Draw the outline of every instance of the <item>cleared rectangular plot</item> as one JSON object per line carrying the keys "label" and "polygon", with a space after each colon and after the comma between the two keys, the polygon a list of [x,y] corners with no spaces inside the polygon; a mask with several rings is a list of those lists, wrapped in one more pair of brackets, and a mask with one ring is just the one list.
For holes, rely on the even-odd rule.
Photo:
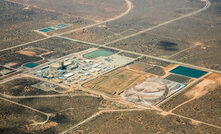
{"label": "cleared rectangular plot", "polygon": [[[93,90],[98,90],[98,91],[106,93],[107,95],[120,95],[124,90],[129,88],[145,80],[149,75],[140,73],[126,69],[127,68],[120,68],[118,69],[113,71],[97,78],[87,83],[83,84],[83,86],[89,88]],[[118,97],[120,96],[116,96]]]}
{"label": "cleared rectangular plot", "polygon": [[172,75],[167,76],[165,79],[177,82],[181,83],[185,83],[189,81],[191,79],[189,77],[178,75],[170,74]]}
{"label": "cleared rectangular plot", "polygon": [[142,71],[145,72],[145,70],[149,69],[153,66],[145,64],[144,64],[137,62],[135,62],[126,66],[127,67],[134,70],[138,71]]}

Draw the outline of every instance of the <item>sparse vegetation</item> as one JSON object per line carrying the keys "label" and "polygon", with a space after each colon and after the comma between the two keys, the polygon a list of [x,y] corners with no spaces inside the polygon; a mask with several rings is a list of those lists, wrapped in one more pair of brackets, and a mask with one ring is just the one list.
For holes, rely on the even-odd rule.
{"label": "sparse vegetation", "polygon": [[3,100],[1,100],[0,103],[1,108],[0,111],[0,133],[5,134],[10,134],[8,133],[14,134],[12,133],[23,134],[29,133],[26,127],[32,123],[32,120],[39,121],[37,122],[42,122],[46,120],[46,116],[36,112],[23,107],[19,106],[15,104],[10,103]]}
{"label": "sparse vegetation", "polygon": [[84,134],[85,133],[107,133],[111,134],[122,133],[135,133],[139,134],[154,133],[219,133],[219,129],[204,125],[201,124],[197,125],[192,124],[191,121],[181,118],[174,116],[169,115],[167,116],[163,116],[159,114],[158,115],[156,111],[147,110],[143,111],[139,111],[121,112],[109,113],[105,113],[99,116],[87,123],[86,123],[78,128],[77,128],[72,131],[73,133],[82,130]]}
{"label": "sparse vegetation", "polygon": [[[61,133],[70,128],[75,127],[67,133],[101,133],[116,134],[127,133],[150,134],[154,133],[171,134],[179,134],[183,133],[200,134],[220,133],[221,121],[220,113],[221,87],[221,75],[208,71],[208,76],[202,79],[190,78],[171,74],[170,70],[179,65],[168,62],[174,60],[185,63],[196,65],[221,71],[221,35],[220,31],[221,27],[221,0],[209,0],[211,4],[207,1],[199,0],[102,0],[2,0],[0,4],[0,105],[0,134]],[[117,54],[108,59],[108,55],[104,58],[105,62],[100,63],[99,58],[85,60],[80,56],[63,57],[70,54],[86,50],[92,47],[96,48],[103,49]],[[186,84],[182,85],[168,83],[170,87],[178,88],[186,85],[186,89],[168,91],[167,85],[160,84],[164,78]],[[66,23],[69,27],[45,33],[41,33],[36,30],[58,25]],[[147,101],[157,97],[166,96],[167,93],[168,99],[152,107]],[[151,81],[146,85],[141,83],[150,77],[160,78],[159,83]],[[142,91],[142,95],[138,92],[131,91],[126,94],[125,90],[136,85],[136,90]],[[22,67],[28,63],[39,65],[38,69]],[[51,67],[43,70],[39,64],[46,63]],[[65,40],[65,36],[74,39],[83,41]],[[47,69],[54,67],[55,72],[50,73]],[[130,99],[137,99],[138,101],[131,103]],[[125,3],[129,1],[132,3],[131,7]],[[50,81],[54,77],[58,82]],[[128,97],[128,102],[121,98]],[[60,63],[51,65],[53,61]],[[205,8],[205,2],[210,8]],[[168,95],[176,92],[175,96]],[[38,76],[40,71],[43,77]],[[49,79],[40,79],[47,76]],[[74,73],[75,68],[79,73]],[[105,65],[106,61],[111,64]],[[71,64],[70,66],[66,67],[66,64]],[[152,88],[150,93],[148,87]],[[142,104],[138,102],[143,99]],[[127,60],[124,61],[122,55]],[[165,89],[164,93],[160,89]],[[69,68],[64,71],[63,68]],[[63,59],[55,60],[64,57]],[[97,72],[95,77],[94,72]]]}
{"label": "sparse vegetation", "polygon": [[[46,98],[28,99],[24,99],[18,100],[19,103],[27,105],[37,109],[44,112],[53,114],[55,115],[50,118],[50,122],[51,121],[58,123],[58,126],[53,128],[53,133],[57,133],[61,132],[77,123],[86,118],[90,116],[94,113],[98,111],[98,109],[100,102],[104,99],[101,97],[99,98],[87,96],[75,96],[73,97],[60,97]],[[47,131],[51,130],[50,128],[49,130],[45,130]]]}
{"label": "sparse vegetation", "polygon": [[170,65],[171,63],[164,61],[158,60],[151,58],[145,57],[141,57],[143,58],[140,58],[136,61],[141,62],[142,62],[147,64],[159,66],[166,67]]}
{"label": "sparse vegetation", "polygon": [[0,93],[8,95],[17,96],[23,96],[40,95],[57,94],[57,93],[53,91],[49,91],[47,92],[37,88],[32,87],[32,85],[33,85],[40,82],[41,81],[31,78],[19,78],[21,79],[16,79],[5,83],[0,85]]}

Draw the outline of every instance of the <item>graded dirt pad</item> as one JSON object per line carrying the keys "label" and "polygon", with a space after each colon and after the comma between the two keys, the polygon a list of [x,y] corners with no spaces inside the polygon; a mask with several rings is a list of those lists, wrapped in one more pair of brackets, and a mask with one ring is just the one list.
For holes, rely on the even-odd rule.
{"label": "graded dirt pad", "polygon": [[0,74],[4,72],[2,71],[6,72],[10,72],[14,70],[3,66],[0,66]]}
{"label": "graded dirt pad", "polygon": [[46,0],[48,1],[42,0],[11,0],[14,1],[19,2],[33,6],[35,6],[42,9],[54,12],[58,12],[63,14],[65,15],[74,16],[90,20],[92,20],[95,22],[97,22],[108,19],[109,18],[113,18],[113,17],[118,15],[126,10],[127,8],[126,4],[124,0],[113,0],[109,1],[103,0],[80,0],[82,1],[76,0],[61,1],[59,0]]}
{"label": "graded dirt pad", "polygon": [[145,72],[145,70],[149,69],[153,66],[144,64],[137,62],[135,62],[135,63],[127,65],[128,68],[133,70]]}
{"label": "graded dirt pad", "polygon": [[109,73],[103,75],[83,85],[84,87],[89,88],[92,90],[97,90],[101,92],[103,92],[112,97],[120,97],[119,95],[125,90],[143,81],[148,77],[150,77],[151,76],[145,73],[136,72],[125,68],[120,68],[118,69],[113,71]]}
{"label": "graded dirt pad", "polygon": [[6,67],[11,67],[16,65],[18,63],[14,62],[11,62],[4,65]]}
{"label": "graded dirt pad", "polygon": [[69,96],[65,97],[57,97],[51,98],[27,99],[23,99],[17,100],[19,103],[27,105],[39,110],[47,113],[51,113],[52,115],[50,118],[48,123],[53,122],[57,124],[51,127],[53,128],[46,129],[48,124],[39,127],[41,127],[45,128],[44,131],[47,132],[59,133],[75,125],[81,121],[87,118],[101,109],[108,107],[110,108],[114,107],[117,108],[122,107],[123,109],[123,106],[117,105],[115,103],[111,103],[110,101],[103,100],[103,98],[102,97],[84,96],[74,96],[72,97]]}
{"label": "graded dirt pad", "polygon": [[41,48],[26,48],[26,49],[18,51],[20,52],[18,53],[23,54],[28,56],[32,56],[39,55],[37,56],[41,55],[44,55],[50,53],[49,51]]}
{"label": "graded dirt pad", "polygon": [[115,133],[124,134],[130,134],[128,133],[137,134],[154,134],[159,133],[163,134],[172,133],[179,134],[183,133],[192,134],[196,134],[201,133],[199,134],[210,133],[219,133],[220,131],[219,129],[204,125],[200,124],[196,125],[192,124],[191,121],[181,118],[174,116],[169,115],[167,116],[163,116],[156,113],[156,111],[148,110],[144,110],[146,111],[137,111],[123,112],[105,113],[99,116],[77,128],[76,128],[69,132],[69,134],[76,132],[83,131],[81,132],[86,133],[95,134],[100,133],[117,134]]}
{"label": "graded dirt pad", "polygon": [[[29,126],[32,122],[32,120],[38,122],[42,122],[46,120],[46,116],[36,112],[20,106],[1,100],[0,103],[1,106],[0,111],[0,133],[3,134],[13,134],[15,133],[20,134],[24,134],[29,133],[29,132],[26,126]],[[31,129],[31,126],[30,127]]]}
{"label": "graded dirt pad", "polygon": [[28,56],[35,56],[36,54],[36,53],[32,51],[21,50],[17,53]]}
{"label": "graded dirt pad", "polygon": [[221,84],[221,74],[214,73],[210,75],[207,77],[207,79],[215,81],[220,84]]}
{"label": "graded dirt pad", "polygon": [[210,80],[206,79],[204,80],[198,84],[192,89],[186,92],[185,95],[190,98],[195,98],[197,99],[205,95],[210,91],[212,91],[216,89],[220,84],[216,83],[217,82]]}
{"label": "graded dirt pad", "polygon": [[14,80],[13,80],[0,85],[0,93],[12,96],[23,96],[40,95],[44,95],[57,94],[56,92],[52,91],[46,91],[33,87],[32,85],[39,83],[41,81],[31,78],[19,78]]}

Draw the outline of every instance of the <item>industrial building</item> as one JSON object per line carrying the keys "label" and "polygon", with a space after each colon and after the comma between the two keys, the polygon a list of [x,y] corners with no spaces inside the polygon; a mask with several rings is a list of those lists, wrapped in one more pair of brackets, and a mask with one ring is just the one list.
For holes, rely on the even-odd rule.
{"label": "industrial building", "polygon": [[61,59],[53,62],[39,69],[37,67],[34,71],[34,75],[40,78],[44,78],[50,81],[52,81],[58,83],[62,83],[65,85],[71,85],[78,84],[79,82],[87,80],[98,75],[106,72],[117,67],[126,63],[132,59],[126,57],[114,55],[107,57],[99,57],[95,59],[87,59],[83,57],[84,54],[89,52],[87,51],[83,52],[76,53],[68,57],[65,57],[65,59]]}

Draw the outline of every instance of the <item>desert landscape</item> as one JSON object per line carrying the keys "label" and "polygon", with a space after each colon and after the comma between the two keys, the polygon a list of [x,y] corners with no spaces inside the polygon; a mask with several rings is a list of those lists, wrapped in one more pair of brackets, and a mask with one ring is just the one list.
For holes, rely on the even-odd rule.
{"label": "desert landscape", "polygon": [[0,134],[49,134],[53,133],[66,134],[155,134],[160,133],[165,134],[219,134],[221,130],[220,104],[221,78],[220,48],[221,26],[221,1],[216,0],[112,0],[31,0],[1,0],[0,5],[0,105]]}

